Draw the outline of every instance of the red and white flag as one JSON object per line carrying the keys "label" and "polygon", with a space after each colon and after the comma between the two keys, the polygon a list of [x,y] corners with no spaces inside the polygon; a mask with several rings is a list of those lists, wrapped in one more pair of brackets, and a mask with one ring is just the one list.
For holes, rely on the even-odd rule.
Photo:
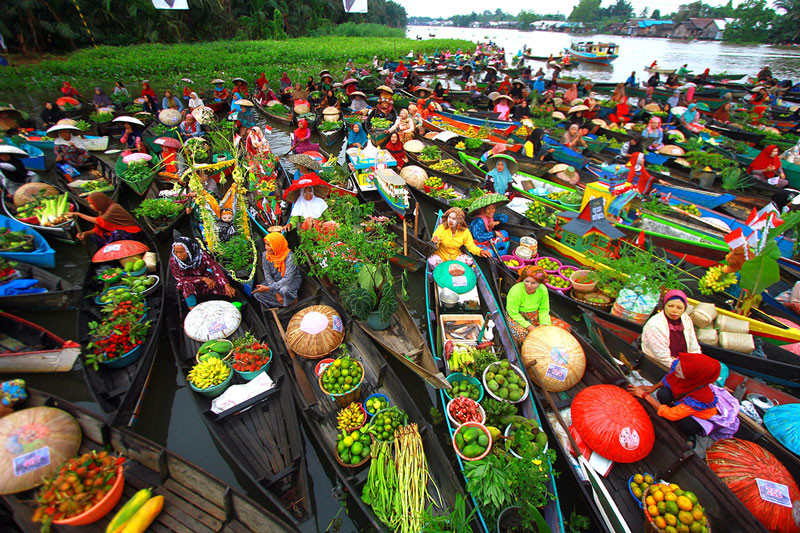
{"label": "red and white flag", "polygon": [[747,244],[747,240],[744,236],[741,228],[737,228],[724,237],[724,238],[730,249],[733,250],[746,245]]}

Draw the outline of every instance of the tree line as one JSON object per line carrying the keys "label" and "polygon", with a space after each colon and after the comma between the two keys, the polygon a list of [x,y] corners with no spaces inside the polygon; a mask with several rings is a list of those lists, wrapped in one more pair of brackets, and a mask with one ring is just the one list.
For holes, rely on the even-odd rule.
{"label": "tree line", "polygon": [[125,45],[156,42],[167,43],[236,39],[278,39],[308,35],[338,34],[335,26],[345,23],[368,23],[404,29],[407,21],[406,9],[392,0],[369,0],[369,12],[365,14],[350,14],[345,12],[341,0],[189,0],[190,10],[156,10],[150,0],[2,0],[0,4],[0,33],[10,51],[26,53],[61,52],[94,45]]}

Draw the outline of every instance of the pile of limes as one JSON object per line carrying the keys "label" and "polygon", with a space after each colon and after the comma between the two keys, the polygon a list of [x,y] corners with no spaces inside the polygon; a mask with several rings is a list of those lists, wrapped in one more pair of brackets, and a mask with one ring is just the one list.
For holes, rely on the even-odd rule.
{"label": "pile of limes", "polygon": [[369,434],[356,430],[348,434],[343,431],[338,435],[337,442],[337,453],[340,459],[344,464],[357,465],[369,457],[370,451],[371,438]]}
{"label": "pile of limes", "polygon": [[327,367],[321,378],[324,391],[330,394],[343,394],[352,390],[358,386],[361,382],[363,377],[361,366],[350,356],[345,356],[337,359]]}
{"label": "pile of limes", "polygon": [[697,496],[693,492],[683,490],[676,484],[655,483],[650,475],[636,474],[630,484],[631,491],[638,498],[644,497],[644,508],[653,525],[665,533],[708,533],[708,521],[705,515],[703,507],[699,504]]}
{"label": "pile of limes", "polygon": [[401,426],[406,424],[408,419],[407,414],[395,406],[385,409],[374,416],[368,427],[368,432],[372,434],[377,440],[384,441],[394,441],[394,431]]}

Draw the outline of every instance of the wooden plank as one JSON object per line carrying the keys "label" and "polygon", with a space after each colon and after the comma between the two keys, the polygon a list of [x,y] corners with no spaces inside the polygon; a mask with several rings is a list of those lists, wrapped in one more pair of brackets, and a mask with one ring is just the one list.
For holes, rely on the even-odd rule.
{"label": "wooden plank", "polygon": [[252,531],[237,521],[233,521],[225,525],[225,527],[222,531],[222,533],[251,533]]}
{"label": "wooden plank", "polygon": [[279,471],[284,463],[283,458],[280,453],[280,442],[278,434],[278,428],[270,425],[266,419],[265,410],[270,408],[266,406],[259,406],[257,411],[253,413],[252,420],[255,426],[258,435],[264,445],[264,450],[270,461],[273,471]]}
{"label": "wooden plank", "polygon": [[183,460],[171,455],[167,455],[167,463],[170,475],[177,483],[186,487],[190,490],[194,487],[202,488],[204,498],[218,507],[223,508],[224,496],[226,490],[226,486],[217,480],[204,475],[204,472],[198,471]]}
{"label": "wooden plank", "polygon": [[165,513],[169,515],[192,530],[201,533],[214,533],[222,526],[222,522],[187,502],[182,500],[172,493],[162,487],[157,487],[154,491],[155,494],[164,496],[164,507],[161,514]]}
{"label": "wooden plank", "polygon": [[258,472],[262,477],[269,472],[270,468],[263,457],[256,453],[259,447],[258,444],[240,420],[232,419],[229,423],[226,433],[227,437],[235,444],[232,446],[240,452],[240,458],[246,460],[252,469]]}
{"label": "wooden plank", "polygon": [[[212,516],[224,522],[225,518],[224,509],[214,504],[197,493],[193,492],[169,478],[163,486],[180,497],[205,511]],[[197,488],[202,490],[202,486]]]}

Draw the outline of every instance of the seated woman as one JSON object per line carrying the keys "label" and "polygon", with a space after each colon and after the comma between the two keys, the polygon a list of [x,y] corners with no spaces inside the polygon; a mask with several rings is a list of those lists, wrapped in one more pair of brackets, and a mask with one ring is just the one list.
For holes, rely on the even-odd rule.
{"label": "seated woman", "polygon": [[568,331],[572,330],[569,325],[557,318],[550,316],[549,293],[545,283],[549,278],[547,272],[539,266],[531,265],[521,269],[518,281],[508,292],[506,303],[506,308],[508,319],[508,324],[514,339],[521,344],[529,333],[541,325],[553,325]]}
{"label": "seated woman", "polygon": [[609,116],[609,120],[615,124],[624,124],[630,121],[631,117],[630,107],[627,102],[627,97],[624,97],[621,102],[616,105],[614,113]]}
{"label": "seated woman", "polygon": [[514,102],[511,98],[506,95],[500,95],[495,98],[493,111],[498,114],[498,120],[508,120],[511,111],[510,104]]}
{"label": "seated woman", "polygon": [[782,188],[789,184],[781,164],[780,151],[776,145],[769,145],[753,160],[747,168],[747,172],[760,181]]}
{"label": "seated woman", "polygon": [[287,88],[291,88],[292,84],[291,80],[288,76],[288,72],[284,72],[279,80],[280,84],[280,88],[281,92],[284,92]]}
{"label": "seated woman", "polygon": [[201,137],[205,135],[205,133],[202,127],[191,113],[187,113],[186,118],[179,124],[179,133],[184,140],[194,137]]}
{"label": "seated woman", "polygon": [[219,102],[220,101],[226,101],[230,96],[229,92],[224,86],[222,82],[215,82],[214,85],[214,100]]}
{"label": "seated woman", "polygon": [[491,255],[489,251],[479,248],[475,243],[473,237],[467,226],[463,210],[453,206],[444,213],[441,220],[432,237],[432,241],[438,248],[428,259],[429,266],[434,267],[443,262],[453,260],[457,260],[469,265],[474,263],[471,257],[460,250],[463,245],[470,253],[487,257]]}
{"label": "seated woman", "polygon": [[487,180],[491,182],[491,186],[495,193],[506,195],[509,193],[509,185],[514,181],[507,161],[503,158],[507,156],[500,157],[492,156],[487,161],[487,167],[489,171],[486,176]]}
{"label": "seated woman", "polygon": [[365,131],[360,123],[353,123],[352,128],[348,131],[347,144],[348,148],[352,147],[356,147],[362,149],[366,146],[367,142],[367,135]]}
{"label": "seated woman", "polygon": [[11,151],[15,148],[8,145],[0,145],[0,184],[5,193],[11,196],[24,184],[41,181],[40,177],[34,172],[26,169],[21,159],[27,156],[20,154],[6,152],[5,150]]}
{"label": "seated woman", "polygon": [[580,133],[580,126],[576,123],[572,123],[562,137],[561,143],[568,148],[578,151],[588,146]]}
{"label": "seated woman", "polygon": [[84,240],[88,236],[99,247],[114,241],[125,240],[142,240],[144,236],[143,231],[134,218],[123,207],[101,192],[94,192],[89,195],[87,200],[92,210],[98,213],[97,218],[78,212],[71,212],[69,216],[81,218],[94,225],[93,229],[78,233],[76,237],[80,240]]}
{"label": "seated woman", "polygon": [[249,169],[254,173],[259,180],[271,178],[275,173],[276,169],[273,163],[271,148],[267,140],[262,131],[258,126],[249,128],[245,144],[246,158]]}
{"label": "seated woman", "polygon": [[648,123],[648,126],[642,131],[641,135],[644,146],[646,146],[648,150],[655,151],[664,146],[663,141],[663,130],[661,127],[661,119],[658,117],[652,117]]}
{"label": "seated woman", "polygon": [[56,162],[68,164],[76,168],[80,168],[92,166],[92,161],[83,139],[77,135],[73,135],[73,132],[68,130],[58,131],[58,135],[54,141],[54,152],[56,156]]}
{"label": "seated woman", "polygon": [[714,120],[726,124],[730,124],[730,112],[732,104],[730,102],[726,102],[716,110],[713,116]]}
{"label": "seated woman", "polygon": [[73,87],[71,85],[68,81],[64,81],[60,89],[61,92],[64,97],[69,97],[77,99],[81,99],[80,93]]}
{"label": "seated woman", "polygon": [[122,152],[121,157],[134,153],[147,153],[147,149],[142,139],[142,133],[130,123],[126,122],[123,123],[124,131],[120,139],[120,142],[125,145],[126,149]]}
{"label": "seated woman", "polygon": [[196,108],[205,106],[203,100],[199,98],[198,94],[192,90],[189,95],[189,99],[187,105],[187,107],[190,112]]}
{"label": "seated woman", "polygon": [[313,151],[319,151],[319,145],[310,142],[311,132],[308,126],[307,120],[303,118],[298,120],[298,128],[294,130],[294,139],[292,148],[297,154]]}
{"label": "seated woman", "polygon": [[409,160],[404,148],[404,144],[401,140],[397,132],[392,132],[385,146],[386,151],[390,153],[397,163],[396,171],[402,169]]}
{"label": "seated woman", "polygon": [[40,114],[41,119],[43,123],[43,128],[48,129],[57,124],[58,121],[67,117],[56,105],[51,102],[46,102],[45,107]]}
{"label": "seated woman", "polygon": [[142,84],[141,97],[144,98],[143,110],[148,112],[154,115],[158,113],[159,109],[158,103],[156,99],[156,95],[155,91],[151,88],[149,82],[144,81]]}
{"label": "seated woman", "polygon": [[95,94],[93,98],[93,104],[96,112],[97,111],[102,108],[114,106],[112,102],[108,95],[103,91],[101,87],[97,86],[95,89]]}
{"label": "seated woman", "polygon": [[254,97],[255,100],[259,105],[264,106],[269,102],[276,100],[278,100],[278,98],[267,82],[256,90]]}
{"label": "seated woman", "polygon": [[414,123],[406,109],[401,109],[398,117],[394,124],[389,128],[388,132],[397,132],[400,142],[404,143],[409,140],[413,139],[415,132],[415,128]]}
{"label": "seated woman", "polygon": [[291,190],[287,191],[285,198],[288,202],[293,203],[290,215],[289,223],[284,228],[285,232],[295,228],[300,229],[302,226],[311,224],[317,220],[330,220],[330,215],[328,211],[328,205],[324,199],[330,192],[330,187],[320,183],[314,174],[310,175],[316,179],[317,185],[305,187],[301,189]]}
{"label": "seated woman", "polygon": [[350,109],[353,113],[361,115],[367,115],[371,109],[368,103],[366,102],[364,93],[360,91],[355,91],[350,95],[351,97]]}
{"label": "seated woman", "polygon": [[[509,237],[507,231],[499,229],[499,225],[508,222],[508,215],[495,212],[498,206],[506,204],[508,201],[504,196],[488,194],[476,200],[470,210],[470,214],[475,216],[469,226],[470,231],[477,246],[490,252],[494,249],[501,255],[505,255],[509,247]],[[489,201],[494,202],[487,205]]]}
{"label": "seated woman", "polygon": [[523,147],[525,151],[526,156],[538,160],[543,161],[551,153],[555,151],[542,141],[545,133],[542,128],[534,128],[529,134]]}
{"label": "seated woman", "polygon": [[183,111],[184,106],[180,98],[174,96],[171,90],[166,90],[165,95],[162,99],[161,106],[162,109],[173,109],[179,111]]}
{"label": "seated woman", "polygon": [[[723,389],[714,385],[720,374],[721,366],[719,362],[701,353],[689,353],[681,352],[670,366],[670,371],[658,382],[650,386],[628,386],[628,390],[633,396],[642,398],[654,408],[659,416],[676,423],[679,429],[692,440],[696,434],[707,435],[713,440],[734,437],[739,429],[738,411],[739,405],[735,398]],[[656,391],[656,399],[650,395]]]}
{"label": "seated woman", "polygon": [[693,103],[688,106],[686,111],[680,116],[680,122],[682,126],[695,133],[700,132],[704,126],[700,123],[699,118],[700,113],[697,110],[697,105]]}
{"label": "seated woman", "polygon": [[701,349],[697,340],[693,323],[690,317],[685,313],[688,303],[685,293],[679,290],[671,290],[666,293],[662,300],[662,310],[651,317],[644,326],[641,338],[642,351],[663,365],[669,367],[681,352],[700,352]]}
{"label": "seated woman", "polygon": [[233,297],[237,293],[231,285],[223,268],[204,251],[196,240],[181,236],[176,239],[172,246],[172,252],[169,261],[169,270],[176,281],[177,289],[182,295],[190,309],[197,305],[197,296],[210,295]]}
{"label": "seated woman", "polygon": [[261,260],[264,282],[253,289],[253,297],[267,307],[284,307],[290,304],[297,298],[297,294],[302,283],[302,275],[298,269],[293,255],[283,234],[276,232],[270,232],[264,238],[265,251]]}

